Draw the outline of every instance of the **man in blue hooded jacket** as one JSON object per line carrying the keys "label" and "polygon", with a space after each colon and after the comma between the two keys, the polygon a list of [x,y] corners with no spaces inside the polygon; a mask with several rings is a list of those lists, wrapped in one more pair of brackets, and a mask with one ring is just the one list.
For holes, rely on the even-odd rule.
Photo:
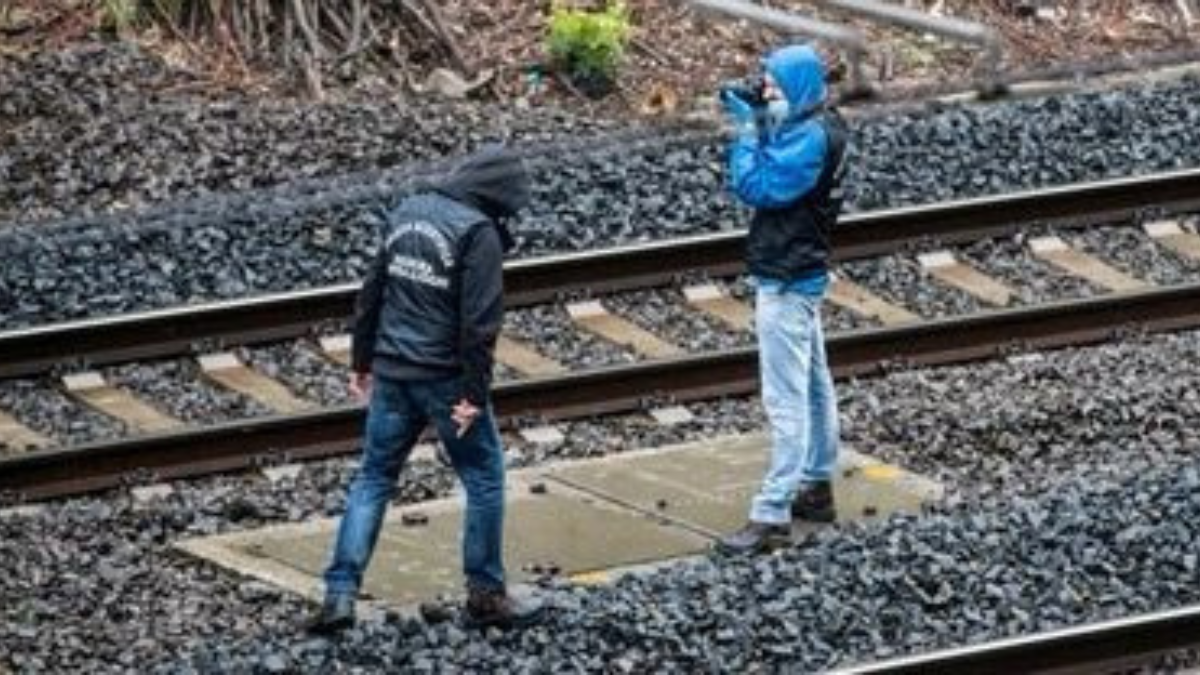
{"label": "man in blue hooded jacket", "polygon": [[736,135],[730,153],[730,181],[737,198],[755,209],[747,240],[747,266],[756,286],[756,328],[759,345],[762,398],[772,433],[771,462],[758,494],[754,497],[746,526],[721,540],[718,547],[729,552],[759,552],[790,541],[791,518],[830,523],[835,517],[831,481],[839,449],[836,399],[825,351],[820,308],[829,279],[830,236],[840,209],[840,185],[848,131],[841,119],[826,103],[825,68],[819,55],[810,46],[788,46],[772,52],[765,60],[761,101],[735,90],[722,91],[722,104],[735,123]]}

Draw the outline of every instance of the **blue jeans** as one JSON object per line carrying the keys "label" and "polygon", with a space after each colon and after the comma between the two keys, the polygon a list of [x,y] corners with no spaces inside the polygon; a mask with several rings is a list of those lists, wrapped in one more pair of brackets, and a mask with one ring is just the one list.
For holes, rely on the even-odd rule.
{"label": "blue jeans", "polygon": [[790,522],[790,505],[802,484],[830,480],[836,465],[839,433],[835,394],[826,356],[820,312],[821,297],[775,288],[758,288],[756,302],[756,330],[758,334],[762,398],[772,434],[772,448],[769,468],[751,508],[750,519],[757,522],[782,524]]}
{"label": "blue jeans", "polygon": [[409,454],[425,427],[432,421],[467,494],[462,543],[462,563],[468,587],[487,590],[504,589],[505,579],[502,558],[505,468],[501,440],[490,406],[484,409],[461,439],[450,413],[459,396],[458,378],[423,381],[397,381],[375,376],[367,417],[361,465],[350,487],[346,512],[340,523],[333,558],[324,575],[327,595],[356,594],[374,549],[389,499],[395,494],[397,478]]}

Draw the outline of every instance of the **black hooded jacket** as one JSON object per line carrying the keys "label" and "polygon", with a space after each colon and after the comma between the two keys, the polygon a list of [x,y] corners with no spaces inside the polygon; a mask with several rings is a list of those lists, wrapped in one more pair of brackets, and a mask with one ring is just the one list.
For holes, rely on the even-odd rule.
{"label": "black hooded jacket", "polygon": [[529,179],[519,155],[496,147],[473,155],[432,190],[406,198],[386,215],[382,244],[366,276],[358,298],[353,329],[352,368],[357,372],[373,372],[378,376],[401,380],[420,380],[462,376],[463,397],[480,406],[489,399],[495,345],[503,320],[502,256],[513,242],[504,222],[529,202]]}

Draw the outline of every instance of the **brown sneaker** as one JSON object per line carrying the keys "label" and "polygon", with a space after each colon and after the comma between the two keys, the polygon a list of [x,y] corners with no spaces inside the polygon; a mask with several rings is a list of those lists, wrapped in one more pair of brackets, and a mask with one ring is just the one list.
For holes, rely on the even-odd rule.
{"label": "brown sneaker", "polygon": [[792,503],[791,512],[793,518],[812,522],[831,523],[836,520],[836,514],[831,483],[827,481],[803,484]]}
{"label": "brown sneaker", "polygon": [[541,603],[531,599],[521,599],[508,594],[505,589],[492,590],[470,589],[465,609],[465,622],[468,627],[475,628],[496,627],[504,629],[526,627],[536,622],[540,617],[544,608]]}
{"label": "brown sneaker", "polygon": [[735,554],[760,553],[791,544],[791,530],[789,525],[764,523],[749,521],[741,530],[720,539],[716,545],[718,550],[724,553]]}

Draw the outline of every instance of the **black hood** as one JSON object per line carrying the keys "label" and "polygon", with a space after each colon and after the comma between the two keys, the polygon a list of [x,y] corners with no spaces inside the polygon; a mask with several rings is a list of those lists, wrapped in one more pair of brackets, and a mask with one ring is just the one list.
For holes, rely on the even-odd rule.
{"label": "black hood", "polygon": [[521,157],[507,148],[493,147],[481,151],[467,158],[437,186],[437,191],[473,207],[484,213],[497,225],[506,251],[514,241],[504,221],[512,217],[530,202],[529,176]]}

